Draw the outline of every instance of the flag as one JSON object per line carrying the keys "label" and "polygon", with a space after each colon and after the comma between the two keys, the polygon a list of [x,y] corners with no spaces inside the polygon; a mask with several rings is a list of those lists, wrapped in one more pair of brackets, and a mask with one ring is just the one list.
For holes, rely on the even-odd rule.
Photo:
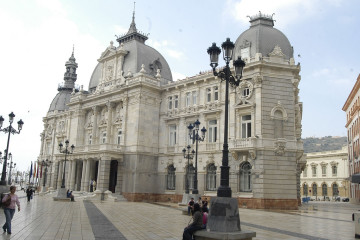
{"label": "flag", "polygon": [[34,171],[33,176],[35,180],[36,172],[36,161],[34,164]]}
{"label": "flag", "polygon": [[29,177],[29,183],[30,185],[30,180],[32,176],[33,166],[32,162],[31,160],[31,165]]}

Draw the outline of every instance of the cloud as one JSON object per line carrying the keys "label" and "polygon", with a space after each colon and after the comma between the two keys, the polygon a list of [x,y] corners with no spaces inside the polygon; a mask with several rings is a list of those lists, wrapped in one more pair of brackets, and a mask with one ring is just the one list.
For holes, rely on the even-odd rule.
{"label": "cloud", "polygon": [[229,0],[226,7],[224,11],[231,13],[232,17],[236,20],[241,22],[247,24],[249,20],[246,16],[252,16],[258,14],[260,10],[262,14],[270,15],[275,13],[274,19],[279,20],[276,24],[277,26],[284,27],[290,25],[294,22],[298,22],[300,18],[303,19],[318,15],[322,13],[324,9],[324,5],[331,5],[337,7],[341,5],[342,0],[327,0],[323,1],[317,0],[274,0],[270,1],[266,0],[243,0],[241,1]]}
{"label": "cloud", "polygon": [[[25,0],[23,9],[32,8],[31,14],[14,11],[8,11],[4,8],[0,9],[0,27],[2,31],[0,50],[1,54],[6,57],[0,58],[0,64],[5,70],[2,74],[2,89],[11,89],[11,91],[3,91],[2,98],[8,100],[10,104],[2,104],[0,113],[5,119],[4,126],[7,127],[8,115],[12,110],[15,114],[15,121],[22,119],[25,123],[21,134],[12,136],[10,144],[10,151],[16,159],[17,167],[21,170],[26,170],[31,161],[35,161],[40,154],[40,134],[43,129],[42,119],[46,114],[51,102],[57,93],[57,85],[63,81],[65,69],[64,65],[71,55],[73,44],[75,45],[75,58],[79,65],[77,84],[87,87],[93,70],[97,63],[97,59],[104,48],[94,36],[81,32],[81,28],[69,18],[65,8],[57,1],[40,0],[35,3]],[[6,139],[1,132],[0,141],[0,146],[6,146]]]}
{"label": "cloud", "polygon": [[170,57],[179,60],[185,60],[185,55],[182,51],[178,50],[174,50],[176,49],[176,44],[172,42],[166,41],[168,40],[159,41],[155,41],[151,39],[150,38],[147,42],[148,45],[154,48],[160,52],[161,53],[165,55],[165,58]]}
{"label": "cloud", "polygon": [[116,34],[121,36],[122,35],[127,33],[129,29],[125,27],[118,25],[114,25],[114,31]]}
{"label": "cloud", "polygon": [[186,78],[186,75],[176,72],[172,72],[172,76],[174,81],[181,80]]}

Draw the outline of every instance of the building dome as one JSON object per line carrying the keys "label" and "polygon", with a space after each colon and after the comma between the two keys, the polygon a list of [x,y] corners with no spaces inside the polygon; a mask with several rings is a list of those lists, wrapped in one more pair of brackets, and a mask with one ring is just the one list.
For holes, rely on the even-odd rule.
{"label": "building dome", "polygon": [[69,107],[66,104],[70,102],[71,92],[72,91],[59,91],[55,97],[54,98],[51,104],[48,112],[51,112],[57,110],[57,111],[61,111],[68,110]]}
{"label": "building dome", "polygon": [[[124,56],[123,71],[123,76],[126,76],[129,72],[132,74],[138,73],[142,69],[142,65],[144,64],[144,68],[147,74],[156,77],[158,68],[160,70],[161,78],[166,81],[163,82],[173,81],[171,71],[169,66],[167,62],[163,56],[155,49],[145,44],[145,42],[148,38],[147,36],[137,31],[133,14],[133,19],[128,32],[125,35],[118,37],[117,41],[121,45],[118,47],[129,52]],[[94,70],[90,80],[89,87],[89,91],[90,91],[97,87],[99,83],[101,76],[103,65],[102,63],[98,63]]]}
{"label": "building dome", "polygon": [[77,79],[76,68],[77,70],[78,65],[74,56],[74,49],[72,53],[72,54],[68,61],[67,60],[65,64],[66,68],[66,72],[64,74],[64,83],[60,84],[59,83],[58,90],[59,92],[57,94],[54,98],[51,104],[48,112],[51,112],[56,110],[61,111],[68,110],[68,106],[67,105],[70,101],[71,94],[75,86],[75,83]]}
{"label": "building dome", "polygon": [[274,49],[277,45],[280,48],[286,59],[293,58],[293,49],[289,41],[285,35],[280,31],[274,27],[274,21],[271,15],[265,15],[260,12],[259,14],[254,16],[250,17],[250,21],[251,25],[249,29],[242,33],[237,39],[235,43],[234,55],[236,59],[239,55],[243,58],[254,58],[256,53],[261,53],[263,57],[267,57]]}

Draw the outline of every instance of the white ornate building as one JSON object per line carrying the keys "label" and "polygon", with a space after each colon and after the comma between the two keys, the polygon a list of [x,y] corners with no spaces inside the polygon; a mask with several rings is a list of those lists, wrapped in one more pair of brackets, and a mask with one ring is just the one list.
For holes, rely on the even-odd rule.
{"label": "white ornate building", "polygon": [[346,146],[339,150],[309,153],[306,154],[306,165],[301,176],[301,191],[302,197],[310,196],[314,199],[322,200],[328,196],[330,200],[337,196],[343,197],[349,197],[350,190],[349,185],[349,167],[347,146]]}
{"label": "white ornate building", "polygon": [[[89,191],[89,180],[96,179],[99,191],[111,190],[114,194],[121,194],[130,201],[181,201],[185,188],[185,175],[189,180],[192,189],[195,165],[192,159],[189,168],[181,150],[190,143],[187,126],[198,119],[207,130],[205,141],[199,143],[198,158],[198,188],[200,194],[211,197],[216,195],[216,190],[219,185],[223,135],[225,83],[214,77],[211,71],[177,81],[173,81],[169,66],[160,53],[145,44],[147,37],[136,30],[134,15],[129,31],[117,39],[118,47],[111,43],[101,55],[91,78],[88,91],[74,89],[77,65],[73,54],[67,62],[63,85],[52,102],[44,120],[39,161],[48,159],[53,162],[45,187],[60,188],[63,170],[64,154],[59,153],[57,145],[67,139],[77,147],[66,163],[66,187],[78,191]],[[240,56],[246,60],[242,84],[230,92],[229,118],[230,182],[233,197],[237,197],[240,205],[252,208],[270,208],[297,209],[300,198],[300,178],[303,150],[301,139],[302,104],[299,99],[300,64],[295,64],[292,46],[284,34],[275,28],[272,17],[260,14],[250,19],[251,27],[239,36],[235,43],[234,58]],[[202,46],[204,53],[208,46]]]}
{"label": "white ornate building", "polygon": [[342,109],[346,114],[346,123],[348,142],[348,153],[350,181],[350,202],[360,204],[360,140],[360,84],[360,75],[359,75]]}

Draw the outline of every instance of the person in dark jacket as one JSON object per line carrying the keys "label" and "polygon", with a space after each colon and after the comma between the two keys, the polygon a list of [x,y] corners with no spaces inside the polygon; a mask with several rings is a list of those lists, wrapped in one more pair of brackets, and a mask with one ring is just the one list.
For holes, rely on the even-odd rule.
{"label": "person in dark jacket", "polygon": [[200,230],[202,229],[203,221],[202,214],[200,210],[200,205],[197,203],[194,204],[193,213],[193,217],[192,215],[193,220],[191,224],[187,227],[184,229],[183,236],[183,240],[192,240],[192,236],[195,231]]}
{"label": "person in dark jacket", "polygon": [[31,197],[33,192],[32,191],[29,187],[28,187],[26,191],[27,201],[28,202],[30,202]]}

